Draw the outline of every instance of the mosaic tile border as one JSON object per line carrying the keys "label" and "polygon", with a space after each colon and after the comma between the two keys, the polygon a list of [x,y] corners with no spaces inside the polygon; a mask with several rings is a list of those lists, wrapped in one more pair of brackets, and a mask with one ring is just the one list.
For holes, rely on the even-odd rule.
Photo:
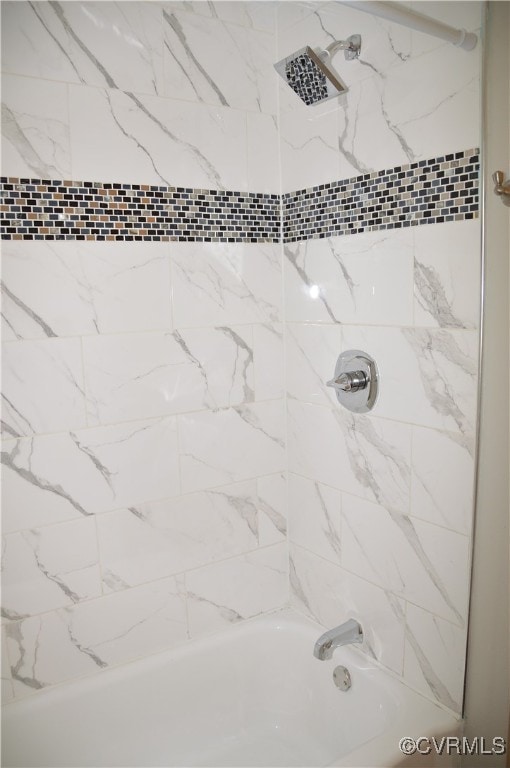
{"label": "mosaic tile border", "polygon": [[479,213],[479,150],[474,148],[385,170],[282,195],[284,242],[353,234],[369,231],[456,221],[477,218]]}
{"label": "mosaic tile border", "polygon": [[105,240],[112,241],[280,242],[282,235],[284,242],[353,234],[369,231],[473,219],[479,216],[479,149],[470,149],[446,155],[282,195],[258,193],[163,187],[149,185],[62,181],[0,177],[0,227],[2,240]]}
{"label": "mosaic tile border", "polygon": [[279,242],[281,237],[281,199],[279,195],[131,184],[83,182],[2,177],[0,181],[0,214],[2,239],[27,240],[186,241]]}

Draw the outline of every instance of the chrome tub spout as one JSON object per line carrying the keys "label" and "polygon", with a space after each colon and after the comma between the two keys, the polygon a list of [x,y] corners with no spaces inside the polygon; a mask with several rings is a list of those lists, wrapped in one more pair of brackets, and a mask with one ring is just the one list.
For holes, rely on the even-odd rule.
{"label": "chrome tub spout", "polygon": [[362,643],[363,639],[363,633],[361,625],[355,619],[350,619],[337,627],[327,631],[316,641],[314,648],[314,656],[321,660],[331,659],[335,648],[341,646],[356,643]]}

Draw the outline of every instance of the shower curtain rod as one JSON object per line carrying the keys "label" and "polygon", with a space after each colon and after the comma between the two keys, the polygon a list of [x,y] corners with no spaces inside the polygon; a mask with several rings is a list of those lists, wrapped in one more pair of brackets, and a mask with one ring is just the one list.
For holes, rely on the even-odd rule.
{"label": "shower curtain rod", "polygon": [[381,0],[339,0],[343,4],[371,14],[440,38],[466,50],[471,50],[476,47],[478,38],[476,34],[452,27],[394,2],[385,2]]}

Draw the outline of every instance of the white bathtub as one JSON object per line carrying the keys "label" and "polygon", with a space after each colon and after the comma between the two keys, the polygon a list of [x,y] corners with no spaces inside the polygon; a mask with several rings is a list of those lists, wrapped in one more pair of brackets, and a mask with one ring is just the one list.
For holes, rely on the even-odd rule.
{"label": "white bathtub", "polygon": [[[2,766],[94,766],[103,768],[113,766],[388,766],[399,764],[398,741],[405,736],[457,733],[459,725],[457,718],[406,688],[351,647],[336,649],[332,661],[318,661],[312,654],[313,645],[323,628],[301,617],[285,612],[244,623],[204,640],[84,679],[60,686],[3,707]],[[332,672],[339,663],[349,667],[353,683],[349,692],[341,692],[333,683]]]}

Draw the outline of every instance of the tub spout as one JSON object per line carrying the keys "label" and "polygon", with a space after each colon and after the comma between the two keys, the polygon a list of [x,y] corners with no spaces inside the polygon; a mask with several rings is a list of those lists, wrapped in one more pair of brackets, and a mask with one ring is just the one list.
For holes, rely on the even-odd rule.
{"label": "tub spout", "polygon": [[339,646],[356,643],[362,643],[363,639],[363,633],[361,625],[355,619],[350,619],[339,626],[325,632],[316,642],[314,648],[314,656],[321,660],[331,659],[335,648]]}

